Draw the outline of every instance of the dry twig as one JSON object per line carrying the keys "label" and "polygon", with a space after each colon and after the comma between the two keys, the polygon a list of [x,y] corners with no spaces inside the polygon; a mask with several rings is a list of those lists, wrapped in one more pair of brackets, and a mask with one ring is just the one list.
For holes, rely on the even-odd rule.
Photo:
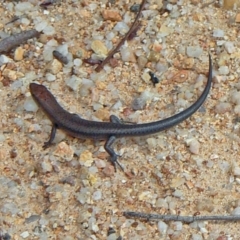
{"label": "dry twig", "polygon": [[113,56],[120,48],[127,39],[128,39],[132,32],[136,31],[136,26],[138,25],[138,21],[140,17],[142,11],[145,4],[146,0],[143,0],[140,7],[139,11],[131,27],[124,37],[121,40],[115,48],[111,50],[107,57],[97,66],[95,70],[98,72],[102,70],[103,67]]}
{"label": "dry twig", "polygon": [[180,221],[186,223],[191,223],[195,221],[239,221],[240,219],[240,215],[233,215],[225,216],[221,215],[217,216],[218,215],[208,216],[190,216],[170,215],[166,215],[150,214],[138,212],[131,212],[127,211],[122,214],[126,217],[135,218],[139,218],[149,220],[155,220],[174,221]]}

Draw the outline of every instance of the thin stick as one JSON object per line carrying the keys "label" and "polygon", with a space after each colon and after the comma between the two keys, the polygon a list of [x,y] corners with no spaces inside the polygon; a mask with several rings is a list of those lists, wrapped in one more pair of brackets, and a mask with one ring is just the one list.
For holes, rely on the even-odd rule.
{"label": "thin stick", "polygon": [[139,11],[131,27],[124,37],[121,40],[115,48],[111,50],[106,58],[96,67],[95,71],[97,72],[101,71],[104,66],[113,56],[120,48],[123,44],[128,38],[132,32],[136,29],[135,27],[140,16],[146,1],[147,0],[143,0],[140,7]]}
{"label": "thin stick", "polygon": [[240,215],[236,215],[222,216],[224,215],[214,216],[188,216],[170,215],[166,215],[150,214],[138,212],[127,212],[129,211],[123,212],[123,214],[125,217],[135,218],[139,218],[149,220],[155,220],[174,221],[180,221],[186,223],[191,223],[195,221],[239,221],[240,219]]}
{"label": "thin stick", "polygon": [[12,49],[25,42],[29,39],[36,37],[37,37],[41,34],[39,32],[34,29],[26,31],[25,31],[15,34],[4,39],[0,41],[0,54],[3,53],[8,52]]}

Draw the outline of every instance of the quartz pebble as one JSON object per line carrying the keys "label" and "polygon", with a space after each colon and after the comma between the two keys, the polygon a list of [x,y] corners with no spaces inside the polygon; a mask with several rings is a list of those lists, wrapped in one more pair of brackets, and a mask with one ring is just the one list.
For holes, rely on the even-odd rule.
{"label": "quartz pebble", "polygon": [[122,49],[121,47],[120,53],[121,51],[122,61],[125,62],[136,62],[136,57],[133,51],[131,51],[133,50],[127,47],[123,47]]}
{"label": "quartz pebble", "polygon": [[186,52],[188,56],[194,58],[192,57],[199,58],[202,53],[203,53],[203,49],[201,47],[197,46],[191,46],[187,47],[187,48]]}
{"label": "quartz pebble", "polygon": [[232,107],[233,106],[229,103],[225,102],[221,102],[217,104],[215,108],[216,113],[222,114],[227,112],[231,111]]}
{"label": "quartz pebble", "polygon": [[82,79],[76,76],[77,75],[73,75],[68,79],[66,81],[66,85],[72,89],[72,90],[77,91],[81,85],[82,83]]}
{"label": "quartz pebble", "polygon": [[200,144],[197,140],[198,139],[191,139],[189,143],[189,149],[191,153],[195,154],[199,154]]}
{"label": "quartz pebble", "polygon": [[46,160],[44,160],[41,164],[42,170],[44,173],[51,172],[53,168],[51,164],[51,163]]}
{"label": "quartz pebble", "polygon": [[216,29],[214,30],[213,31],[213,37],[218,38],[223,38],[225,33],[224,32],[224,31],[220,29]]}
{"label": "quartz pebble", "polygon": [[227,52],[230,54],[234,53],[236,51],[235,48],[234,43],[232,42],[225,42],[224,46]]}
{"label": "quartz pebble", "polygon": [[219,70],[218,68],[219,74],[224,75],[228,75],[230,71],[229,70],[228,66],[220,66]]}
{"label": "quartz pebble", "polygon": [[37,112],[38,108],[37,104],[35,102],[32,97],[28,97],[25,101],[24,104],[24,108],[26,111],[33,112]]}
{"label": "quartz pebble", "polygon": [[166,235],[168,229],[168,225],[164,222],[163,221],[159,221],[158,224],[158,229],[162,236]]}

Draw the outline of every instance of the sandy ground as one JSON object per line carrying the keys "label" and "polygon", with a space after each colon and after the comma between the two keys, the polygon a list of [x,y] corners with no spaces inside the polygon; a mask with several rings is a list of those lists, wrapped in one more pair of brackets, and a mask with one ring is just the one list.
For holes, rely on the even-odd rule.
{"label": "sandy ground", "polygon": [[[121,31],[113,30],[116,24],[124,20],[129,27],[136,16],[129,8],[140,1],[56,1],[45,8],[39,6],[39,1],[0,1],[0,22],[1,38],[30,29],[43,30],[40,37],[31,39],[9,52],[1,54],[0,91],[1,102],[0,111],[1,118],[0,145],[0,239],[122,239],[214,239],[218,240],[240,239],[239,222],[197,222],[191,223],[152,221],[124,218],[123,211],[138,211],[146,213],[193,215],[223,215],[240,214],[240,185],[239,132],[240,96],[239,92],[240,56],[239,10],[223,8],[218,2],[208,4],[196,1],[169,1],[165,11],[161,1],[148,1],[140,18],[141,26],[134,38],[126,42],[120,52],[116,53],[113,62],[97,74],[94,70],[96,66],[85,64],[82,60],[89,57],[104,58],[109,50],[122,38]],[[185,109],[197,100],[204,88],[208,72],[208,52],[212,56],[214,77],[211,91],[206,101],[199,111],[182,123],[170,129],[152,136],[119,139],[114,146],[125,171],[114,170],[103,147],[104,142],[72,138],[61,131],[57,132],[55,144],[46,150],[41,149],[50,134],[51,123],[43,112],[34,104],[29,91],[29,83],[36,82],[46,85],[64,108],[89,120],[108,121],[110,115],[114,114],[125,120],[140,123],[154,121],[165,118]],[[59,48],[69,58],[69,64],[65,65],[52,58],[52,51]],[[160,81],[154,88],[146,69],[155,73]],[[16,15],[20,19],[8,24]]]}

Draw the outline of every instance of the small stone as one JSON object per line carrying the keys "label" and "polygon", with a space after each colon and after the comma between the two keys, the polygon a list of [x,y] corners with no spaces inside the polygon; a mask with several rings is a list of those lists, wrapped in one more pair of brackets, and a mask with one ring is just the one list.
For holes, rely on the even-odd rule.
{"label": "small stone", "polygon": [[122,18],[118,11],[114,10],[104,10],[103,9],[102,14],[104,20],[117,21],[121,21],[122,19]]}
{"label": "small stone", "polygon": [[143,69],[146,65],[148,61],[146,57],[142,55],[138,57],[137,62],[140,69]]}
{"label": "small stone", "polygon": [[157,208],[161,208],[167,210],[168,208],[168,204],[166,200],[161,198],[159,198],[158,200],[157,198],[156,204],[155,204]]}
{"label": "small stone", "polygon": [[103,169],[103,173],[107,176],[109,177],[114,175],[115,174],[115,170],[113,165],[111,164],[107,164],[105,168]]}
{"label": "small stone", "polygon": [[101,58],[105,58],[106,57],[108,52],[107,48],[102,41],[98,40],[93,40],[95,41],[92,41],[91,45],[91,49]]}
{"label": "small stone", "polygon": [[131,13],[132,12],[136,12],[135,13],[139,11],[140,7],[140,4],[133,4],[130,8]]}
{"label": "small stone", "polygon": [[218,69],[219,73],[219,74],[224,75],[228,75],[230,71],[229,70],[228,66],[222,66]]}
{"label": "small stone", "polygon": [[27,111],[33,112],[37,112],[38,108],[38,106],[35,101],[34,101],[32,97],[28,97],[28,99],[27,97],[24,103],[24,109]]}
{"label": "small stone", "polygon": [[25,238],[29,237],[29,232],[27,231],[23,232],[20,234],[21,237],[25,239]]}
{"label": "small stone", "polygon": [[98,168],[105,168],[106,166],[106,161],[100,159],[96,159],[98,160],[95,160],[95,163]]}
{"label": "small stone", "polygon": [[101,108],[97,110],[95,114],[95,116],[99,119],[103,121],[109,121],[109,118],[110,114],[108,109],[105,108]]}
{"label": "small stone", "polygon": [[215,108],[216,113],[223,114],[227,112],[230,112],[232,108],[231,104],[229,104],[231,103],[221,102],[217,104]]}
{"label": "small stone", "polygon": [[46,66],[46,70],[51,73],[55,75],[59,73],[62,69],[62,63],[57,60],[58,59],[54,59]]}
{"label": "small stone", "polygon": [[65,81],[67,86],[71,88],[73,91],[77,91],[80,87],[82,84],[82,79],[76,76],[77,75],[72,75],[70,78]]}
{"label": "small stone", "polygon": [[122,61],[125,62],[134,62],[134,63],[136,62],[136,58],[134,53],[131,48],[126,47],[122,47],[124,48],[121,48],[120,53],[121,51]]}
{"label": "small stone", "polygon": [[232,9],[235,7],[233,6],[239,7],[240,6],[240,2],[237,0],[224,0],[223,3],[223,8],[225,9],[229,9],[227,10]]}
{"label": "small stone", "polygon": [[131,105],[133,110],[135,110],[135,111],[144,109],[146,105],[146,99],[141,98],[143,97],[137,97],[139,98],[135,98],[132,103]]}
{"label": "small stone", "polygon": [[224,46],[227,52],[230,54],[234,53],[236,50],[233,42],[225,42]]}
{"label": "small stone", "polygon": [[56,150],[55,148],[54,155],[57,156],[58,156],[67,161],[71,161],[73,159],[74,151],[71,146],[70,146],[64,142],[62,142],[58,144]]}
{"label": "small stone", "polygon": [[230,97],[232,103],[239,105],[240,103],[240,91],[233,91]]}
{"label": "small stone", "polygon": [[11,59],[5,55],[1,54],[0,57],[0,66],[2,66],[2,65],[7,63],[11,61]]}
{"label": "small stone", "polygon": [[141,76],[142,80],[146,83],[149,83],[151,78],[151,77],[148,72],[145,71]]}
{"label": "small stone", "polygon": [[235,20],[236,23],[240,23],[240,13],[237,13]]}
{"label": "small stone", "polygon": [[174,222],[173,221],[172,226],[175,231],[181,231],[182,229],[182,222],[178,221]]}
{"label": "small stone", "polygon": [[44,173],[51,172],[53,168],[51,164],[51,163],[48,162],[48,160],[44,160],[41,164],[42,169]]}
{"label": "small stone", "polygon": [[192,240],[203,240],[202,236],[199,234],[192,234]]}
{"label": "small stone", "polygon": [[235,166],[233,169],[233,172],[234,176],[240,176],[240,167]]}
{"label": "small stone", "polygon": [[151,51],[150,52],[148,56],[148,61],[153,62],[158,62],[160,58],[160,53],[159,52]]}
{"label": "small stone", "polygon": [[166,235],[168,227],[168,226],[165,222],[161,221],[159,221],[158,224],[158,229],[162,236],[163,234],[163,236]]}
{"label": "small stone", "polygon": [[102,197],[102,192],[99,190],[98,190],[94,192],[92,197],[94,198],[92,199],[96,201],[101,199]]}
{"label": "small stone", "polygon": [[185,182],[185,178],[181,177],[175,177],[177,178],[173,178],[170,185],[171,188],[176,188],[184,184]]}
{"label": "small stone", "polygon": [[214,205],[215,205],[213,201],[209,199],[204,199],[202,200],[200,202],[200,199],[197,203],[196,209],[201,212],[202,211],[212,212],[214,209]]}
{"label": "small stone", "polygon": [[92,153],[88,150],[83,151],[80,155],[79,159],[79,163],[84,166],[89,167],[91,166],[94,160],[93,161]]}
{"label": "small stone", "polygon": [[145,201],[151,198],[152,195],[150,191],[143,191],[145,192],[141,192],[138,196],[138,199],[141,201]]}
{"label": "small stone", "polygon": [[202,53],[203,53],[203,49],[201,47],[197,46],[188,46],[186,50],[187,55],[192,58],[199,58]]}
{"label": "small stone", "polygon": [[223,38],[225,34],[223,30],[219,29],[215,29],[214,31],[213,29],[213,37],[218,38]]}
{"label": "small stone", "polygon": [[17,61],[21,61],[23,59],[24,51],[25,51],[22,47],[18,47],[18,49],[17,47],[14,53],[14,60]]}
{"label": "small stone", "polygon": [[232,215],[240,215],[240,207],[235,208],[232,212]]}
{"label": "small stone", "polygon": [[236,105],[234,108],[234,113],[238,115],[239,117],[240,115],[240,105]]}
{"label": "small stone", "polygon": [[199,154],[200,144],[197,140],[198,139],[191,139],[188,145],[189,145],[189,149],[191,153],[195,154]]}
{"label": "small stone", "polygon": [[55,81],[56,80],[56,76],[50,73],[46,73],[46,76],[45,74],[47,81],[52,82],[50,81]]}
{"label": "small stone", "polygon": [[18,71],[16,71],[8,69],[4,69],[2,73],[2,76],[6,77],[11,80],[13,81],[19,78],[25,77],[24,76],[24,74]]}

